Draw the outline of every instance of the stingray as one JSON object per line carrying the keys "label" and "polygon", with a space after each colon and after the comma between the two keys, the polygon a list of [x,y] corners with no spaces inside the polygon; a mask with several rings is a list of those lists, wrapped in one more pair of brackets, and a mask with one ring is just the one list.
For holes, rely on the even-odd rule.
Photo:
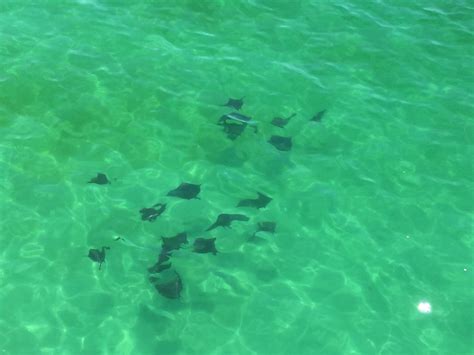
{"label": "stingray", "polygon": [[215,246],[215,242],[216,238],[207,239],[203,238],[198,238],[194,240],[193,248],[194,252],[199,253],[213,253],[214,255],[218,252]]}
{"label": "stingray", "polygon": [[261,232],[275,233],[276,225],[276,223],[271,221],[265,221],[263,222],[259,222],[257,226],[257,232],[263,231]]}
{"label": "stingray", "polygon": [[96,177],[92,178],[88,183],[93,183],[101,185],[109,184],[111,183],[108,179],[106,175],[102,173],[98,173]]}
{"label": "stingray", "polygon": [[259,232],[265,232],[273,234],[275,233],[276,225],[276,223],[271,221],[263,221],[265,222],[260,222],[258,223],[256,233],[255,231],[254,235]]}
{"label": "stingray", "polygon": [[241,97],[243,98],[238,99],[229,98],[227,103],[220,106],[225,106],[234,108],[239,111],[243,104],[243,99],[245,97]]}
{"label": "stingray", "polygon": [[158,260],[153,266],[148,268],[149,273],[159,273],[171,267],[171,263],[166,264],[160,263]]}
{"label": "stingray", "polygon": [[260,193],[261,192],[257,192],[258,196],[256,199],[246,199],[242,200],[238,203],[237,207],[253,207],[258,209],[266,207],[272,200],[273,199],[269,197]]}
{"label": "stingray", "polygon": [[287,151],[291,150],[292,145],[292,141],[291,137],[285,137],[273,135],[268,142],[274,146],[277,149],[281,151]]}
{"label": "stingray", "polygon": [[200,193],[200,185],[187,183],[182,183],[175,189],[170,191],[167,195],[170,196],[178,197],[184,199],[195,199],[193,198],[200,199],[196,196]]}
{"label": "stingray", "polygon": [[153,275],[149,277],[149,280],[160,294],[166,298],[175,299],[179,298],[182,290],[182,281],[179,275],[176,271],[171,272],[171,270],[168,270],[158,276]]}
{"label": "stingray", "polygon": [[99,270],[101,269],[101,265],[105,262],[105,252],[106,248],[108,250],[111,248],[109,247],[102,246],[101,250],[97,249],[90,249],[88,255],[89,258],[95,262],[99,263]]}
{"label": "stingray", "polygon": [[148,268],[149,273],[159,273],[171,267],[171,263],[165,264],[170,259],[171,255],[171,250],[169,247],[163,246],[157,261],[152,267]]}
{"label": "stingray", "polygon": [[268,233],[273,234],[275,233],[276,225],[276,223],[271,221],[266,221],[264,222],[259,222],[257,226],[257,230],[253,233],[248,240],[249,242],[258,243],[259,243],[265,239],[259,237],[258,234],[260,232],[264,232]]}
{"label": "stingray", "polygon": [[[166,204],[158,203],[153,206],[154,207],[148,208],[142,208],[139,212],[142,214],[141,219],[144,221],[148,221],[152,222],[153,221],[164,212],[166,208]],[[156,207],[160,207],[158,209],[154,208]]]}
{"label": "stingray", "polygon": [[326,111],[327,110],[323,110],[319,112],[314,115],[310,120],[310,121],[315,122],[320,122],[322,119]]}
{"label": "stingray", "polygon": [[170,249],[167,247],[162,247],[162,249],[159,255],[159,257],[157,263],[160,264],[161,264],[168,261],[170,259],[171,255],[171,249]]}
{"label": "stingray", "polygon": [[178,233],[177,235],[168,238],[162,237],[162,245],[163,249],[167,252],[180,249],[180,248],[182,244],[186,244],[188,243],[187,238],[187,233],[183,232],[182,233]]}
{"label": "stingray", "polygon": [[239,122],[243,124],[252,126],[254,129],[256,133],[257,131],[257,121],[252,120],[252,118],[236,112],[231,112],[233,113],[226,114],[220,117],[219,122],[218,120],[218,125],[223,125],[227,124],[229,120],[235,122]]}
{"label": "stingray", "polygon": [[165,270],[169,269],[171,267],[171,263],[167,263],[171,257],[171,253],[172,249],[168,246],[163,245],[162,249],[159,255],[157,262],[152,266],[148,268],[149,273],[160,273]]}
{"label": "stingray", "polygon": [[224,131],[229,139],[234,140],[242,134],[246,127],[246,125],[244,124],[231,124],[228,123],[224,124]]}
{"label": "stingray", "polygon": [[283,128],[289,123],[290,119],[297,115],[295,114],[297,113],[292,114],[292,115],[285,119],[285,118],[276,117],[271,121],[271,125],[272,124],[278,127]]}
{"label": "stingray", "polygon": [[246,216],[241,214],[220,214],[217,218],[216,222],[209,227],[209,228],[205,230],[207,231],[211,230],[220,226],[225,227],[230,227],[230,226],[233,221],[247,221],[250,219]]}
{"label": "stingray", "polygon": [[234,112],[226,115],[221,116],[218,122],[218,125],[222,125],[224,127],[224,131],[229,139],[234,140],[241,135],[248,125],[251,125],[256,133],[258,130],[257,125],[256,127],[257,122],[251,120],[251,118],[246,116],[239,113]]}

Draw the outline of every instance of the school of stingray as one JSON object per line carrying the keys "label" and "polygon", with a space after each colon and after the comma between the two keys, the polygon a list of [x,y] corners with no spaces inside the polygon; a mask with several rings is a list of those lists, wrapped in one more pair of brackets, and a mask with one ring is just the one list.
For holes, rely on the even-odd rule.
{"label": "school of stingray", "polygon": [[[161,251],[157,257],[156,263],[148,268],[149,280],[159,294],[170,299],[179,299],[183,287],[183,282],[180,275],[172,266],[172,258],[173,252],[180,249],[183,245],[188,243],[186,231],[170,237],[162,237]],[[238,112],[231,112],[220,117],[217,124],[223,127],[223,131],[229,139],[234,140],[238,138],[249,125],[256,132],[258,131],[257,122],[251,118]],[[168,192],[167,196],[188,200],[198,199],[202,185],[184,182],[176,188]],[[231,214],[221,213],[216,218],[215,222],[210,225],[202,234],[208,233],[218,227],[231,228],[232,222],[247,222],[251,218],[243,214]],[[191,251],[195,253],[217,255],[218,251],[215,244],[216,238],[206,237],[194,238]],[[139,211],[142,221],[153,222],[166,211],[166,203],[158,203],[150,207],[144,207]],[[257,191],[257,197],[253,199],[243,199],[236,206],[258,209],[265,208],[273,199]],[[267,142],[280,151],[290,151],[292,147],[292,138],[273,134]],[[100,269],[106,258],[106,250],[110,250],[110,246],[104,246],[99,249],[90,249],[88,255],[91,260],[98,263]],[[258,223],[253,236],[261,232],[274,234],[276,230],[276,221],[264,221]],[[223,106],[239,111],[244,103],[243,98],[237,99],[230,98]],[[287,118],[275,117],[270,123],[275,126],[283,129],[296,114],[293,114]],[[99,173],[93,178],[87,183],[106,185],[111,183],[106,174]],[[322,110],[317,113],[309,120],[316,123],[321,121],[326,111]],[[121,237],[115,237],[116,241],[125,239]]]}

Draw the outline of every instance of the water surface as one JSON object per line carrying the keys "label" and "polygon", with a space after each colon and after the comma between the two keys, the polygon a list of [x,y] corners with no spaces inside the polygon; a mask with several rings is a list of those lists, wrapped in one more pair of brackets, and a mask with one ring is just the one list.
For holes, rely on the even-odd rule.
{"label": "water surface", "polygon": [[[473,6],[467,1],[334,1],[297,0],[199,1],[23,1],[3,1],[0,5],[0,350],[9,354],[470,354],[473,347],[472,139],[473,135]],[[160,249],[160,236],[169,236],[187,230],[190,241],[200,236],[217,238],[218,256],[195,254],[188,247],[174,254],[172,263],[185,284],[180,301],[160,297],[147,280],[147,270],[157,259],[156,251],[113,242],[114,235],[124,236],[137,245]],[[228,109],[217,105],[245,96],[241,112],[259,122],[258,134],[248,129],[234,141],[228,140],[216,122]],[[182,201],[164,196],[183,181],[202,184],[201,200]],[[247,214],[252,220],[208,233],[203,232],[221,212]],[[274,200],[260,211],[235,207],[241,198],[253,198],[259,190]],[[140,221],[139,209],[166,201],[168,210],[153,223]],[[85,256],[90,248],[112,246],[101,270]],[[258,221],[277,221],[277,233],[250,240]],[[293,137],[292,151],[280,152],[267,142],[274,134]],[[112,185],[100,186],[85,183],[99,171],[111,177]],[[295,114],[285,129],[270,125],[271,119]],[[422,315],[416,308],[420,301],[430,302],[433,312]],[[319,125],[308,120],[322,109],[328,110]]]}

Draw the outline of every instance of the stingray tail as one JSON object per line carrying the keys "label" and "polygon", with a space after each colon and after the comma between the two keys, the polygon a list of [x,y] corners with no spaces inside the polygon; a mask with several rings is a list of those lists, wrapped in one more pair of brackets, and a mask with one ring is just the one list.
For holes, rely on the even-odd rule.
{"label": "stingray tail", "polygon": [[215,223],[213,224],[209,227],[205,230],[208,231],[209,231],[216,228],[217,226],[217,224]]}

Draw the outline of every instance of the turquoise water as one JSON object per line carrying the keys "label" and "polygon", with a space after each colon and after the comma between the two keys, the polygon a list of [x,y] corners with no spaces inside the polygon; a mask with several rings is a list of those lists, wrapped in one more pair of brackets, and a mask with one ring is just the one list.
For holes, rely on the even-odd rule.
{"label": "turquoise water", "polygon": [[[1,1],[0,5],[0,350],[9,354],[473,354],[473,157],[474,8],[469,1],[366,1],[266,0],[88,1]],[[190,244],[173,254],[171,263],[184,282],[179,300],[165,299],[150,285],[147,268],[156,262],[163,236],[171,236],[186,230]],[[232,142],[215,122],[230,109],[219,106],[230,98],[246,97],[240,112],[258,121],[259,132],[248,129]],[[200,199],[187,201],[165,196],[182,182],[201,184]],[[250,220],[204,233],[219,213],[244,213]],[[265,209],[236,208],[239,199],[255,198],[257,190],[274,198]],[[192,241],[198,237],[216,237],[217,255],[192,253]],[[167,210],[152,223],[141,221],[139,209],[166,202]],[[88,249],[110,246],[103,269],[86,257]],[[293,146],[290,152],[279,151],[267,142],[272,135],[292,137]],[[276,221],[276,234],[262,233],[252,239],[258,221]],[[86,183],[99,172],[107,173],[113,184],[101,186]],[[297,114],[283,130],[270,124],[273,117],[285,117]],[[416,307],[422,300],[431,304],[431,313],[421,314]],[[315,113],[327,109],[321,123],[308,122]],[[112,239],[122,235],[141,249]]]}

